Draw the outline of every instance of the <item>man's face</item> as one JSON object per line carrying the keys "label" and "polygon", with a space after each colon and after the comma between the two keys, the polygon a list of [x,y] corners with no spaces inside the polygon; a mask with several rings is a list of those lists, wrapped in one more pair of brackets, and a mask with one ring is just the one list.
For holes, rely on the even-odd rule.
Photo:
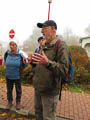
{"label": "man's face", "polygon": [[44,37],[47,41],[48,42],[51,40],[52,36],[52,27],[50,26],[43,26],[42,29],[42,31],[41,31]]}

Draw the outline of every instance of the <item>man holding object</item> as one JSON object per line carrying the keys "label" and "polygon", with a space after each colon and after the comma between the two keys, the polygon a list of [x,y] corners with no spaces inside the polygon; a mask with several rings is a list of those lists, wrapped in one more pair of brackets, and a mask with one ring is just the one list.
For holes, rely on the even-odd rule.
{"label": "man holding object", "polygon": [[57,25],[54,20],[48,20],[43,23],[39,23],[38,22],[37,27],[42,28],[41,33],[42,31],[43,36],[46,40],[46,42],[44,46],[43,44],[40,54],[38,53],[34,53],[34,55],[32,55],[32,62],[33,64],[37,64],[35,74],[33,78],[33,84],[35,88],[35,112],[37,120],[56,120],[56,114],[57,104],[58,102],[60,89],[61,85],[61,81],[65,76],[68,70],[68,52],[67,47],[65,43],[66,42],[62,42],[59,47],[57,52],[54,51],[55,46],[57,41],[61,39],[58,37],[60,36],[56,35]]}

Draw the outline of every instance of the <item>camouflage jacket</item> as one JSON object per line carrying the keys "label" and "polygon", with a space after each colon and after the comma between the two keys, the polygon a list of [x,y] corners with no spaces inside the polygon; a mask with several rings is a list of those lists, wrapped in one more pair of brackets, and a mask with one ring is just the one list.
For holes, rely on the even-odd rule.
{"label": "camouflage jacket", "polygon": [[33,84],[35,88],[39,93],[40,91],[40,94],[45,95],[55,95],[59,94],[60,89],[61,85],[61,78],[62,80],[64,76],[65,78],[65,75],[68,70],[68,52],[67,47],[65,43],[66,42],[63,42],[61,43],[59,48],[57,52],[57,54],[54,50],[56,43],[56,41],[60,39],[58,36],[54,39],[50,42],[51,43],[45,44],[42,48],[42,49],[48,58],[49,60],[50,66],[48,67],[44,65],[37,65],[36,68],[35,74],[33,78]]}

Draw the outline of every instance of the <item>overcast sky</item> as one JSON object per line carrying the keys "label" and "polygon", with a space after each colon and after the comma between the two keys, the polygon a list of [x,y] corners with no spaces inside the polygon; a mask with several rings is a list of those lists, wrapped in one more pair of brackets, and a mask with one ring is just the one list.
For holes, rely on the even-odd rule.
{"label": "overcast sky", "polygon": [[[48,0],[0,0],[0,40],[4,41],[8,41],[9,39],[9,31],[12,29],[16,30],[15,31],[15,38],[19,40],[20,43],[28,38],[32,33],[34,26],[36,26],[37,22],[43,22],[48,19]],[[90,0],[52,0],[51,7],[50,15],[50,19],[55,20],[57,24],[58,28],[57,33],[62,34],[65,30],[67,28],[71,29],[74,34],[81,36],[85,36],[85,29],[90,23]]]}

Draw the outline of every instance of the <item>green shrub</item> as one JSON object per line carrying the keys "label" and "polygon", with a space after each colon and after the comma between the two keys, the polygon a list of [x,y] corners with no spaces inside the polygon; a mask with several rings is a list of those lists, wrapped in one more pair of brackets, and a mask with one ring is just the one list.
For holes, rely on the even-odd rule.
{"label": "green shrub", "polygon": [[72,55],[72,58],[73,64],[75,68],[75,70],[74,83],[79,84],[86,84],[86,85],[90,83],[90,63],[89,58],[88,58],[86,53],[84,49],[79,46],[70,46],[69,49]]}
{"label": "green shrub", "polygon": [[24,70],[22,76],[23,83],[28,83],[32,84],[32,78],[33,76],[32,67],[29,63],[26,68]]}
{"label": "green shrub", "polygon": [[2,65],[0,67],[0,82],[5,81],[5,67],[6,66]]}

